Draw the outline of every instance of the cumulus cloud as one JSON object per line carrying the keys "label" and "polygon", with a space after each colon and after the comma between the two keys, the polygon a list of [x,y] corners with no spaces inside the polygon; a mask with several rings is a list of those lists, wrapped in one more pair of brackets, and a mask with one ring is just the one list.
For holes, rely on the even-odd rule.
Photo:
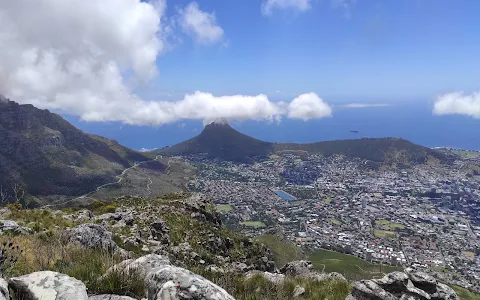
{"label": "cumulus cloud", "polygon": [[341,105],[341,107],[348,108],[361,108],[378,107],[386,107],[390,106],[390,104],[382,103],[351,103],[349,104]]}
{"label": "cumulus cloud", "polygon": [[311,7],[311,3],[310,5],[311,0],[267,0],[262,3],[261,10],[263,14],[267,16],[272,14],[273,10],[276,9],[292,9],[298,12],[304,12],[310,9]]}
{"label": "cumulus cloud", "polygon": [[216,24],[216,17],[214,13],[210,13],[202,11],[199,7],[198,3],[192,2],[183,9],[179,9],[179,18],[182,29],[188,34],[192,36],[198,44],[210,44],[218,42],[223,39],[224,31],[221,27]]}
{"label": "cumulus cloud", "polygon": [[480,92],[475,92],[471,94],[465,94],[461,92],[455,92],[442,95],[437,98],[434,104],[433,110],[433,114],[438,115],[443,115],[456,114],[465,115],[477,118],[480,118]]}
{"label": "cumulus cloud", "polygon": [[[96,122],[115,121],[135,125],[160,125],[186,119],[206,120],[224,117],[230,121],[251,119],[264,120],[278,120],[284,116],[303,119],[318,118],[331,114],[331,109],[324,113],[329,107],[314,94],[303,95],[289,103],[270,101],[266,95],[245,95],[215,96],[209,93],[200,92],[171,96],[178,101],[147,101],[131,92],[139,83],[147,82],[157,75],[157,58],[165,48],[165,38],[170,33],[164,16],[165,2],[158,0],[147,2],[139,0],[109,0],[95,1],[73,0],[16,0],[12,1],[0,1],[0,18],[2,22],[0,29],[0,55],[0,94],[20,103],[29,103],[41,108],[52,109],[78,116],[83,120]],[[209,24],[215,27],[213,14],[207,14],[205,18],[199,16],[200,22],[191,24]],[[190,4],[182,11],[188,15],[190,10],[199,11],[197,4]],[[209,36],[210,29],[200,29],[199,36]],[[211,42],[216,38],[205,38]],[[219,32],[212,35],[219,36]]]}
{"label": "cumulus cloud", "polygon": [[16,0],[14,1],[0,1],[0,18],[2,22],[0,29],[0,79],[0,93],[20,103],[31,103],[39,107],[59,109],[79,115],[88,120],[110,120],[114,114],[127,115],[141,100],[131,94],[127,84],[145,82],[157,75],[156,59],[164,48],[165,31],[162,22],[166,2],[160,1],[142,2],[138,0],[110,0],[94,1],[72,0],[42,0],[36,1]]}
{"label": "cumulus cloud", "polygon": [[288,106],[288,111],[287,116],[290,118],[307,120],[317,118],[322,118],[327,117],[332,115],[332,108],[325,102],[315,93],[307,93],[299,96],[292,101]]}

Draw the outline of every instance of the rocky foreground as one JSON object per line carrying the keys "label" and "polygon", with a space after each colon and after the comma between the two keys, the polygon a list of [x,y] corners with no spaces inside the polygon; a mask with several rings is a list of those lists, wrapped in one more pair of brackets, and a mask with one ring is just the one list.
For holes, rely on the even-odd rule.
{"label": "rocky foreground", "polygon": [[57,211],[46,210],[24,210],[16,206],[0,210],[0,229],[2,246],[0,250],[0,269],[5,279],[0,279],[0,299],[49,300],[89,299],[102,300],[154,299],[163,300],[198,299],[217,300],[244,299],[373,299],[391,300],[395,299],[450,300],[459,299],[452,289],[426,274],[409,269],[404,272],[395,272],[387,275],[383,278],[350,283],[341,274],[316,272],[309,261],[293,261],[280,268],[275,265],[272,254],[264,245],[221,227],[221,220],[208,204],[190,198],[170,196],[168,198],[148,200],[124,198],[112,203],[94,203],[85,209]]}
{"label": "rocky foreground", "polygon": [[[127,275],[134,274],[145,281],[148,300],[204,299],[209,300],[231,300],[235,299],[222,288],[208,280],[186,269],[172,265],[167,257],[154,254],[150,254],[136,259],[128,259],[114,266],[108,270],[105,276],[112,272],[120,272]],[[458,299],[455,291],[446,285],[438,282],[432,277],[427,274],[408,269],[404,272],[393,272],[380,279],[354,282],[352,293],[345,298],[349,300],[362,299],[395,300],[399,299],[404,300],[424,299],[431,300],[453,300]],[[36,300],[67,300],[71,299],[88,300],[135,300],[131,297],[116,295],[88,295],[87,289],[84,283],[67,275],[49,271],[41,271],[18,277],[9,278],[8,286],[6,280],[0,279],[0,300],[9,300],[9,287],[13,292],[15,299]],[[313,280],[345,280],[339,273],[323,274],[312,271],[310,262],[305,261],[288,263],[282,270],[282,273],[274,273],[254,271],[247,273],[247,277],[260,276],[275,284],[280,284],[284,281],[286,276],[299,276]],[[294,289],[293,298],[302,299],[305,292],[305,287],[298,285]]]}

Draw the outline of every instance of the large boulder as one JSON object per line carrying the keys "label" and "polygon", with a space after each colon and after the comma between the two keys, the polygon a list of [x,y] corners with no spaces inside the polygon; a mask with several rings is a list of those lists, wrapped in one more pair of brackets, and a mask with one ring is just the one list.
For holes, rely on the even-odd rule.
{"label": "large boulder", "polygon": [[126,255],[126,251],[118,246],[112,239],[113,234],[102,226],[96,224],[92,224],[87,224],[79,225],[73,228],[65,230],[62,236],[68,241],[76,244],[83,248],[92,249],[101,249],[109,251],[115,253]]}
{"label": "large boulder", "polygon": [[80,281],[67,275],[56,272],[48,271],[41,271],[18,277],[10,278],[9,285],[15,295],[15,299],[32,300],[69,300],[73,299],[78,300],[87,300],[88,298],[85,285]]}
{"label": "large boulder", "polygon": [[170,265],[170,261],[169,261],[168,257],[160,255],[154,254],[149,254],[136,259],[131,259],[125,260],[116,265],[115,265],[107,270],[106,275],[114,271],[119,272],[123,272],[128,273],[135,272],[139,276],[144,277],[150,272],[155,269],[166,265]]}
{"label": "large boulder", "polygon": [[136,299],[126,296],[113,295],[107,294],[103,294],[105,295],[97,295],[91,296],[87,299],[90,300],[134,300]]}
{"label": "large boulder", "polygon": [[446,285],[438,282],[433,276],[423,272],[408,269],[403,272],[393,272],[380,279],[368,280],[364,280],[359,282],[355,282],[351,294],[346,298],[349,300],[361,299],[384,300],[392,300],[396,299],[407,300],[457,300],[458,297],[453,289]]}
{"label": "large boulder", "polygon": [[156,269],[149,273],[146,280],[148,300],[176,300],[191,299],[214,300],[235,300],[232,296],[228,294],[225,290],[199,275],[193,273],[188,270],[178,267],[168,265]]}
{"label": "large boulder", "polygon": [[10,299],[9,295],[9,291],[7,282],[2,278],[0,278],[0,300],[8,300]]}
{"label": "large boulder", "polygon": [[302,260],[300,261],[293,261],[288,263],[280,269],[281,273],[287,276],[303,276],[307,277],[312,273],[313,267],[312,263],[309,261]]}

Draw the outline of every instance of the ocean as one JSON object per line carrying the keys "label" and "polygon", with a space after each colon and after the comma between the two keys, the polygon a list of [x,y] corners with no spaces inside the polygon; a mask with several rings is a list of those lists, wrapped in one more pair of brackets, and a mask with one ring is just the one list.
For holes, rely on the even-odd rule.
{"label": "ocean", "polygon": [[[322,119],[305,121],[284,119],[278,124],[264,121],[255,121],[231,122],[232,127],[244,133],[259,139],[274,142],[291,142],[304,143],[328,140],[373,137],[400,137],[428,147],[435,147],[442,146],[476,150],[480,150],[480,119],[457,115],[443,116],[432,115],[432,104],[425,101],[411,102],[398,102],[385,107],[345,108],[335,105],[333,116]],[[177,143],[197,135],[203,128],[202,122],[188,120],[156,127],[123,125],[115,122],[105,123],[88,123],[79,121],[77,117],[64,116],[69,121],[84,131],[114,139],[124,145],[134,149],[149,148],[159,148]],[[359,131],[356,133],[350,131]]]}

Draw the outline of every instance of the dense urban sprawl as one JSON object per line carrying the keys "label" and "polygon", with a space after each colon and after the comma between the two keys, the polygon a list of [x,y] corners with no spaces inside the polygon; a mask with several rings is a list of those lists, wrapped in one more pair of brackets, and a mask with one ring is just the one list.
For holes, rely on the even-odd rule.
{"label": "dense urban sprawl", "polygon": [[267,160],[250,165],[190,158],[195,163],[200,162],[198,177],[189,184],[191,190],[197,192],[203,197],[213,200],[219,210],[227,216],[227,223],[250,235],[259,235],[272,228],[281,228],[288,238],[299,246],[311,249],[329,249],[354,255],[372,262],[402,266],[413,265],[426,270],[450,282],[480,292],[480,178],[476,171],[470,172],[468,168],[479,161],[460,159],[452,164],[442,164],[434,162],[403,169],[384,167],[372,169],[363,160],[341,156],[326,157],[319,155],[299,156],[295,153],[273,155]]}

